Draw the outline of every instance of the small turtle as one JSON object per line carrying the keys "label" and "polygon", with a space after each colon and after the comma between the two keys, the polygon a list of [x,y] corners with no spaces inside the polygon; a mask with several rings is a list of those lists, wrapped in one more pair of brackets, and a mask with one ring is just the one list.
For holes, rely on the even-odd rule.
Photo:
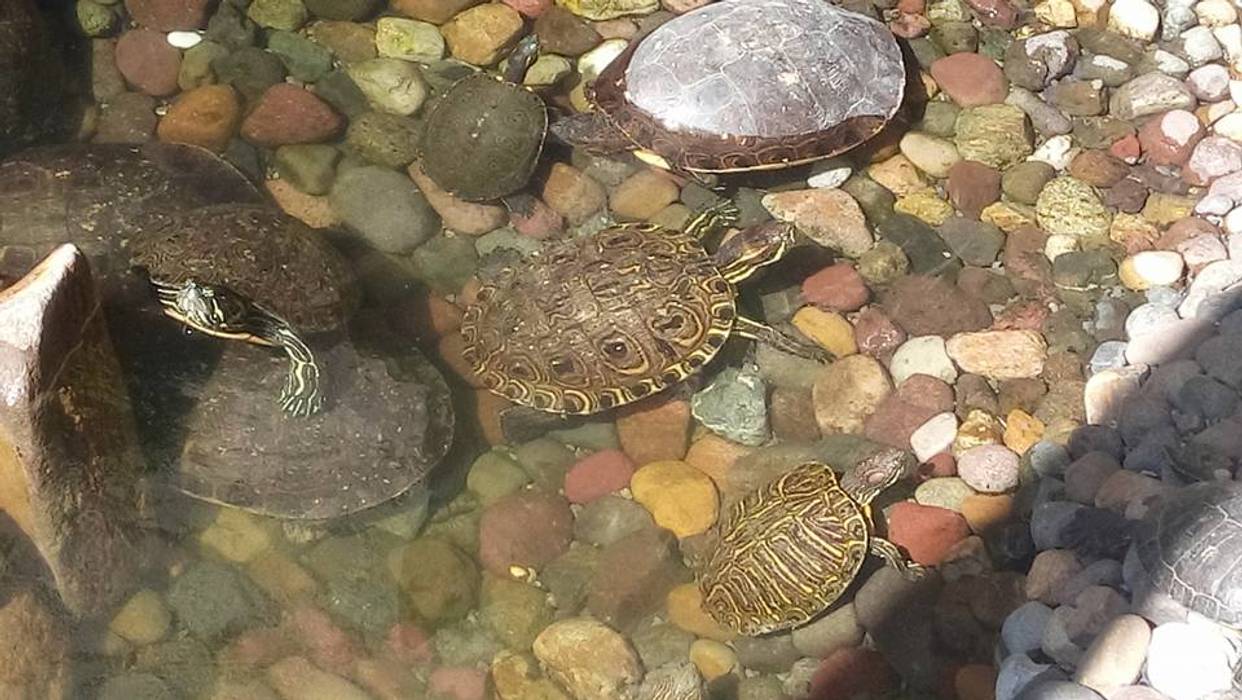
{"label": "small turtle", "polygon": [[782,168],[829,157],[857,146],[879,132],[901,106],[906,78],[901,52],[893,36],[882,23],[821,0],[727,0],[680,15],[630,45],[588,86],[587,95],[597,110],[554,122],[552,131],[560,140],[604,153],[632,149],[640,159],[656,166],[689,173],[718,173]]}
{"label": "small turtle", "polygon": [[885,450],[860,462],[839,484],[830,466],[812,461],[798,466],[738,501],[721,524],[719,542],[707,561],[699,580],[704,609],[719,623],[743,635],[752,636],[797,626],[812,619],[838,599],[852,582],[868,553],[880,557],[910,579],[924,575],[922,566],[909,562],[894,543],[873,535],[870,501],[906,474],[912,460],[901,450]]}
{"label": "small turtle", "polygon": [[795,240],[789,224],[771,223],[746,230],[709,255],[699,239],[736,221],[737,210],[730,201],[701,211],[681,232],[646,223],[624,223],[585,237],[557,242],[518,264],[506,265],[484,284],[463,318],[464,356],[487,389],[520,405],[553,413],[585,415],[615,408],[652,395],[693,375],[717,354],[731,334],[762,341],[793,354],[822,360],[827,355],[822,349],[737,314],[734,283],[741,282],[763,266],[778,260]]}
{"label": "small turtle", "polygon": [[145,270],[164,313],[188,327],[212,336],[280,348],[288,356],[289,368],[280,397],[281,407],[288,416],[305,417],[321,410],[320,368],[302,333],[335,329],[357,302],[347,262],[325,240],[275,209],[231,204],[202,207],[185,212],[151,214],[142,234],[132,241],[134,265]]}
{"label": "small turtle", "polygon": [[538,36],[531,34],[520,41],[509,57],[503,80],[484,73],[476,73],[453,84],[431,109],[425,122],[425,135],[418,148],[419,164],[425,174],[446,191],[466,201],[486,201],[509,195],[525,186],[533,173],[543,146],[548,122],[547,110],[541,98],[519,84],[539,53]]}

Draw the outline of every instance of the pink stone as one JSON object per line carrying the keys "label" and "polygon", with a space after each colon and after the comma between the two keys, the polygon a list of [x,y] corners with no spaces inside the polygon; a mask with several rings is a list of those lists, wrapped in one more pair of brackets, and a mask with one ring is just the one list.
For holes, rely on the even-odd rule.
{"label": "pink stone", "polygon": [[907,334],[885,314],[877,308],[873,307],[862,311],[854,321],[855,338],[860,352],[878,359],[884,359],[891,355],[907,338]]}
{"label": "pink stone", "polygon": [[862,307],[869,298],[869,291],[864,281],[855,268],[847,263],[839,263],[825,268],[807,278],[802,284],[802,296],[808,302],[820,307],[837,311],[854,311]]}
{"label": "pink stone", "polygon": [[958,456],[957,467],[958,474],[969,486],[982,493],[1002,493],[1016,488],[1019,478],[1020,460],[1018,455],[1004,445],[990,444],[969,448]]}
{"label": "pink stone", "polygon": [[1016,27],[1018,23],[1018,11],[1014,4],[1006,0],[967,0],[967,3],[976,14],[981,23],[986,26],[1008,30]]}
{"label": "pink stone", "polygon": [[973,160],[961,160],[950,168],[946,185],[946,191],[954,205],[967,217],[978,219],[982,210],[999,199],[1001,191],[1001,173],[990,166]]}
{"label": "pink stone", "polygon": [[258,103],[242,123],[241,134],[247,140],[258,145],[272,147],[280,145],[314,143],[328,140],[337,134],[344,125],[343,119],[326,103],[314,94],[293,84],[279,83],[270,87],[260,98]]}
{"label": "pink stone", "polygon": [[955,458],[949,453],[941,453],[931,457],[918,468],[917,475],[920,480],[924,480],[932,478],[953,476],[957,475]]}
{"label": "pink stone", "polygon": [[629,457],[619,450],[602,450],[580,460],[571,467],[565,477],[564,492],[567,499],[572,503],[587,503],[619,490],[628,486],[635,467]]}
{"label": "pink stone", "polygon": [[482,514],[479,527],[479,561],[493,574],[509,577],[511,566],[539,567],[553,560],[568,549],[572,536],[574,518],[566,499],[556,494],[525,491],[507,496],[489,505]]}
{"label": "pink stone", "polygon": [[927,34],[931,27],[930,22],[925,16],[916,14],[902,14],[888,24],[891,32],[901,38],[910,39],[918,38]]}
{"label": "pink stone", "polygon": [[1209,264],[1227,258],[1228,254],[1227,248],[1218,235],[1206,234],[1191,237],[1177,244],[1174,249],[1182,255],[1185,262],[1192,274]]}
{"label": "pink stone", "polygon": [[936,566],[942,562],[954,545],[971,535],[966,521],[959,513],[940,507],[919,504],[911,501],[902,501],[893,505],[889,512],[888,521],[889,539],[906,550],[914,561],[923,565]]}
{"label": "pink stone", "polygon": [[981,54],[966,52],[959,52],[935,61],[929,69],[934,81],[961,107],[972,107],[1000,103],[1004,101],[1008,91],[1007,82],[1001,69],[993,60]]}
{"label": "pink stone", "polygon": [[1044,324],[1051,313],[1046,304],[1036,300],[1019,300],[1008,305],[997,314],[992,325],[992,330],[1021,330],[1042,331]]}
{"label": "pink stone", "polygon": [[428,690],[432,693],[453,700],[483,700],[487,697],[486,688],[487,674],[483,671],[475,668],[465,667],[441,667],[433,670],[428,678]]}
{"label": "pink stone", "polygon": [[288,628],[254,628],[244,631],[231,641],[221,652],[222,663],[234,667],[257,668],[268,666],[282,658],[296,653],[296,646]]}
{"label": "pink stone", "polygon": [[1214,180],[1242,170],[1242,146],[1230,139],[1217,136],[1209,136],[1204,138],[1196,145],[1182,174],[1185,181],[1192,185],[1208,185]]}
{"label": "pink stone", "polygon": [[907,14],[923,14],[926,5],[925,0],[899,0],[895,8],[900,12]]}
{"label": "pink stone", "polygon": [[521,198],[519,203],[510,207],[510,224],[522,235],[536,239],[544,239],[560,233],[564,225],[563,217],[541,200],[535,197]]}
{"label": "pink stone", "polygon": [[167,96],[177,92],[181,57],[180,52],[168,43],[163,34],[145,29],[136,29],[124,33],[118,40],[115,51],[115,60],[117,68],[129,84],[145,94],[158,97]]}
{"label": "pink stone", "polygon": [[389,656],[408,665],[420,665],[431,662],[434,657],[434,652],[429,638],[421,628],[409,622],[397,622],[390,628],[385,641],[385,650]]}
{"label": "pink stone", "polygon": [[309,605],[302,605],[288,614],[286,622],[294,632],[298,641],[306,650],[312,662],[321,669],[343,676],[349,675],[360,655],[361,644],[334,623],[326,613],[319,609]]}
{"label": "pink stone", "polygon": [[1129,164],[1133,164],[1137,162],[1142,153],[1142,146],[1137,134],[1131,133],[1124,136],[1113,143],[1108,150],[1109,154]]}
{"label": "pink stone", "polygon": [[1150,164],[1180,166],[1186,162],[1195,146],[1203,137],[1205,132],[1199,119],[1191,112],[1184,110],[1174,110],[1153,117],[1141,127],[1138,133],[1138,138]]}
{"label": "pink stone", "polygon": [[522,15],[529,18],[536,18],[553,6],[553,0],[502,0],[504,4],[515,10]]}

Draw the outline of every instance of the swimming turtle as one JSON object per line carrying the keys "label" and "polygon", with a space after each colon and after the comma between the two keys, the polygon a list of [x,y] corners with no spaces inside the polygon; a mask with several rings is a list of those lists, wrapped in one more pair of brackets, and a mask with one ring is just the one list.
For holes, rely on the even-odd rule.
{"label": "swimming turtle", "polygon": [[541,98],[519,84],[540,51],[537,36],[532,33],[520,41],[509,56],[503,79],[480,72],[459,80],[433,105],[426,118],[425,136],[419,145],[418,159],[423,172],[443,189],[466,201],[496,200],[525,186],[533,173],[543,146],[548,121],[547,110]]}
{"label": "swimming turtle", "polygon": [[700,239],[736,221],[737,209],[728,201],[701,211],[681,232],[646,223],[627,223],[607,228],[595,234],[555,243],[521,263],[507,265],[484,284],[463,318],[464,356],[487,389],[520,405],[554,413],[589,415],[648,397],[696,373],[717,354],[730,334],[755,339],[804,357],[825,359],[823,349],[737,314],[734,284],[781,257],[794,241],[793,228],[787,224],[772,222],[750,229],[729,240],[712,255],[705,250]]}
{"label": "swimming turtle", "polygon": [[905,475],[913,461],[905,451],[887,449],[863,460],[839,482],[830,466],[816,462],[803,463],[745,496],[735,504],[720,525],[720,537],[699,578],[704,608],[717,622],[742,635],[752,636],[797,626],[812,619],[838,599],[853,580],[869,553],[877,556],[909,578],[922,577],[924,569],[908,560],[894,543],[873,535],[870,501]]}
{"label": "swimming turtle", "polygon": [[898,112],[907,78],[902,56],[894,37],[882,23],[821,0],[726,0],[680,15],[628,46],[586,89],[596,110],[555,121],[552,131],[560,140],[602,153],[631,149],[646,163],[688,173],[718,173],[782,168],[832,156],[854,147],[874,136]]}

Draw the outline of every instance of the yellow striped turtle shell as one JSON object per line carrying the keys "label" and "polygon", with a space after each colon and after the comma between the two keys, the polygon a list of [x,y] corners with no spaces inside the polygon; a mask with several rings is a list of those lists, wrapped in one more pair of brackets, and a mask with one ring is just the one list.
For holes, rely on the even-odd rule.
{"label": "yellow striped turtle shell", "polygon": [[840,486],[832,469],[820,463],[805,463],[754,491],[736,503],[721,525],[721,537],[700,578],[704,608],[718,621],[741,634],[751,636],[796,626],[813,618],[838,599],[854,579],[868,553],[871,526],[865,507]]}
{"label": "yellow striped turtle shell", "polygon": [[590,414],[627,404],[654,394],[698,371],[719,352],[731,331],[736,314],[734,290],[696,236],[650,224],[618,224],[591,236],[559,242],[517,265],[504,267],[480,290],[476,303],[466,310],[461,328],[465,344],[463,354],[489,390],[519,404],[555,413]]}

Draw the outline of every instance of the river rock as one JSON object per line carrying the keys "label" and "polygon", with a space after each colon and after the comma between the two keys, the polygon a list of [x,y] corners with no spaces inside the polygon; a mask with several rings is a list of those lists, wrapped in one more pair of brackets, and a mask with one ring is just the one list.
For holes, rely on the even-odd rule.
{"label": "river rock", "polygon": [[546,672],[580,700],[605,700],[613,698],[633,698],[643,674],[641,664],[636,654],[625,638],[605,625],[589,618],[571,618],[556,622],[545,629],[534,641],[533,650]]}

